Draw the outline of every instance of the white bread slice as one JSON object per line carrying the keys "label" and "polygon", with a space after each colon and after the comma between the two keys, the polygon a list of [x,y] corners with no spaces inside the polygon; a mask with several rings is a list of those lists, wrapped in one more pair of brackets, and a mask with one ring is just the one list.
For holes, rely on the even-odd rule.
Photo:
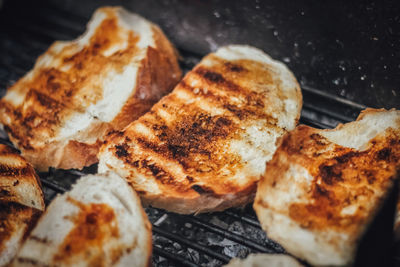
{"label": "white bread slice", "polygon": [[110,136],[99,154],[99,172],[112,171],[125,178],[140,195],[144,203],[157,207],[180,213],[196,213],[223,210],[231,207],[245,205],[254,199],[257,182],[265,170],[265,162],[270,160],[276,148],[276,140],[285,133],[295,127],[299,118],[302,104],[302,96],[298,83],[290,71],[283,64],[273,60],[261,50],[249,46],[237,45],[230,45],[208,55],[191,71],[184,78],[171,93],[163,98],[147,113],[121,131]]}
{"label": "white bread slice", "polygon": [[120,7],[104,7],[97,10],[88,24],[86,32],[74,41],[57,41],[42,55],[38,59],[33,69],[11,87],[0,102],[0,120],[14,145],[21,150],[22,154],[35,168],[45,171],[50,167],[67,169],[72,168],[81,168],[97,162],[96,156],[104,135],[111,130],[120,130],[150,109],[152,105],[171,90],[179,80],[181,75],[177,60],[177,54],[173,46],[164,35],[160,28],[136,14],[132,14]]}
{"label": "white bread slice", "polygon": [[0,144],[0,201],[5,202],[13,202],[43,211],[45,207],[43,194],[40,181],[34,169],[22,156],[20,156],[16,150],[6,145]]}
{"label": "white bread slice", "polygon": [[114,174],[104,174],[102,175],[88,175],[78,180],[71,191],[56,197],[42,216],[13,261],[13,266],[149,266],[151,262],[152,243],[151,226],[136,194],[123,179]]}
{"label": "white bread slice", "polygon": [[5,266],[11,262],[14,257],[17,253],[25,238],[27,234],[31,229],[34,225],[41,212],[35,208],[29,207],[13,202],[8,202],[0,201],[0,266]]}
{"label": "white bread slice", "polygon": [[400,111],[367,109],[361,113],[356,121],[339,126],[332,130],[320,130],[301,125],[284,137],[272,160],[266,164],[268,170],[260,180],[254,205],[255,210],[263,228],[271,239],[277,240],[291,255],[304,259],[313,265],[334,266],[351,265],[355,259],[355,255],[361,239],[393,188],[400,168]]}
{"label": "white bread slice", "polygon": [[43,193],[41,189],[40,181],[33,168],[24,158],[20,156],[16,150],[6,145],[0,144],[0,267],[8,264],[14,257],[28,232],[35,223],[39,215],[45,208]]}
{"label": "white bread slice", "polygon": [[244,267],[242,266],[249,267],[304,267],[297,260],[292,257],[288,255],[280,254],[250,254],[245,259],[235,258],[230,261],[225,267]]}

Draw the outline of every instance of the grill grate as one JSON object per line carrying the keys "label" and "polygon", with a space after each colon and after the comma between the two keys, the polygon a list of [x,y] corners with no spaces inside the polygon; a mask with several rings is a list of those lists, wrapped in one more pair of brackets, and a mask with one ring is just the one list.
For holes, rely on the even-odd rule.
{"label": "grill grate", "polygon": [[[253,210],[249,206],[242,209],[231,209],[223,212],[193,216],[180,215],[153,208],[146,208],[146,212],[153,225],[153,261],[155,266],[219,266],[227,262],[233,257],[243,257],[252,252],[277,253],[285,253],[284,249],[278,244],[269,239],[261,229]],[[41,6],[34,4],[35,11],[28,9],[23,10],[12,6],[3,9],[0,19],[0,96],[4,95],[6,88],[12,84],[32,67],[36,58],[47,49],[54,40],[66,40],[73,39],[84,31],[87,19],[72,14],[53,6]],[[364,106],[310,87],[303,85],[304,106],[300,122],[318,128],[331,128],[340,123],[354,120]],[[81,171],[50,170],[48,173],[39,173],[43,186],[47,204],[59,193],[69,190],[71,185],[82,175],[96,172],[97,166],[92,166]],[[201,55],[188,51],[179,50],[182,56],[181,67],[186,71],[190,70],[200,59]],[[4,133],[0,131],[0,142],[10,144]]]}

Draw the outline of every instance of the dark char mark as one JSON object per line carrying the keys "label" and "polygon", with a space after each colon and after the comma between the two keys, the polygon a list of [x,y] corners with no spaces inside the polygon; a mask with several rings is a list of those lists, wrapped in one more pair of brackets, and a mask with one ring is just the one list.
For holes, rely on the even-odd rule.
{"label": "dark char mark", "polygon": [[116,150],[116,155],[120,158],[124,158],[129,156],[128,147],[129,146],[125,143],[121,143],[123,144],[117,145],[115,146]]}
{"label": "dark char mark", "polygon": [[204,194],[216,195],[214,191],[211,189],[203,186],[197,185],[192,185],[191,188],[195,191],[201,195]]}
{"label": "dark char mark", "polygon": [[322,164],[323,165],[319,166],[319,170],[321,175],[321,177],[325,184],[332,185],[337,182],[342,181],[343,181],[342,174],[341,170],[337,168],[337,164],[330,166]]}

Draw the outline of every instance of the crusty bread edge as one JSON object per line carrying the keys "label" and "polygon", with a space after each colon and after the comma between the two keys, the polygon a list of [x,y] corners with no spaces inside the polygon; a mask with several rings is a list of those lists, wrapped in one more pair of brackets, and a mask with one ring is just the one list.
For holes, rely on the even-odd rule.
{"label": "crusty bread edge", "polygon": [[232,207],[243,207],[247,204],[251,203],[254,199],[256,191],[256,183],[252,183],[249,187],[245,188],[241,191],[233,194],[215,195],[208,193],[199,193],[198,197],[192,198],[177,197],[162,195],[147,195],[141,198],[144,206],[150,206],[163,209],[181,214],[195,214],[222,211]]}

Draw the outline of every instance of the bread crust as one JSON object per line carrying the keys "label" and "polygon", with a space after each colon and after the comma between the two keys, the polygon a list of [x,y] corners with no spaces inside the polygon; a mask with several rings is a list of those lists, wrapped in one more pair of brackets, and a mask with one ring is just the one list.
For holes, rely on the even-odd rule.
{"label": "bread crust", "polygon": [[172,93],[164,97],[147,113],[121,131],[110,135],[100,152],[99,172],[110,170],[125,178],[139,194],[145,204],[184,214],[225,210],[230,207],[243,206],[253,200],[257,182],[265,167],[264,163],[271,157],[274,151],[276,138],[295,126],[299,118],[302,101],[300,88],[292,74],[281,64],[274,61],[258,49],[245,46],[229,46],[220,49],[216,53],[206,56],[177,86]]}
{"label": "bread crust", "polygon": [[[22,153],[33,165],[38,170],[45,171],[50,167],[66,169],[74,168],[79,169],[92,164],[98,161],[96,156],[104,136],[110,131],[121,130],[128,124],[142,115],[160,98],[173,89],[174,85],[179,81],[181,74],[177,59],[177,55],[173,46],[165,36],[159,27],[135,15],[137,20],[147,25],[150,37],[142,36],[137,36],[135,31],[119,28],[127,13],[123,8],[104,7],[98,10],[93,17],[85,34],[71,43],[55,42],[46,53],[39,57],[34,69],[8,90],[7,95],[0,102],[0,120],[14,145],[20,149]],[[135,79],[134,88],[119,111],[112,120],[92,119],[90,125],[67,137],[61,135],[62,128],[77,115],[87,111],[86,109],[102,100],[102,91],[103,84],[96,84],[96,75],[101,79],[107,69],[118,72],[123,71],[124,66],[132,63],[122,58],[124,54],[127,59],[136,60],[135,55],[143,55],[141,61],[134,63],[139,66],[136,76],[128,79]],[[121,56],[114,52],[108,62],[103,60],[104,55],[112,45],[120,45],[122,35],[130,31],[131,35],[125,38],[130,42],[125,50],[120,49]],[[92,38],[85,47],[75,53],[76,48],[90,33]],[[150,38],[149,45],[145,48],[140,48],[141,39]],[[18,94],[24,99],[18,103],[10,98],[12,94]],[[48,68],[46,64],[58,64],[57,61],[64,61],[64,65]],[[103,23],[92,34],[92,29],[99,20]],[[85,80],[93,80],[92,89],[88,90],[88,84]],[[84,72],[86,76],[79,77],[79,72]],[[51,57],[54,63],[46,63]],[[104,67],[104,71],[98,68]]]}
{"label": "bread crust", "polygon": [[400,110],[368,109],[361,113],[356,121],[341,125],[332,130],[320,130],[301,125],[283,137],[273,159],[266,164],[268,170],[259,182],[254,207],[264,230],[290,253],[315,265],[347,265],[352,264],[359,243],[364,233],[375,216],[382,206],[395,181],[400,170]]}
{"label": "bread crust", "polygon": [[0,143],[0,201],[10,203],[12,202],[37,209],[43,211],[45,207],[43,192],[42,192],[40,180],[32,166],[21,156],[18,153],[15,149]]}

